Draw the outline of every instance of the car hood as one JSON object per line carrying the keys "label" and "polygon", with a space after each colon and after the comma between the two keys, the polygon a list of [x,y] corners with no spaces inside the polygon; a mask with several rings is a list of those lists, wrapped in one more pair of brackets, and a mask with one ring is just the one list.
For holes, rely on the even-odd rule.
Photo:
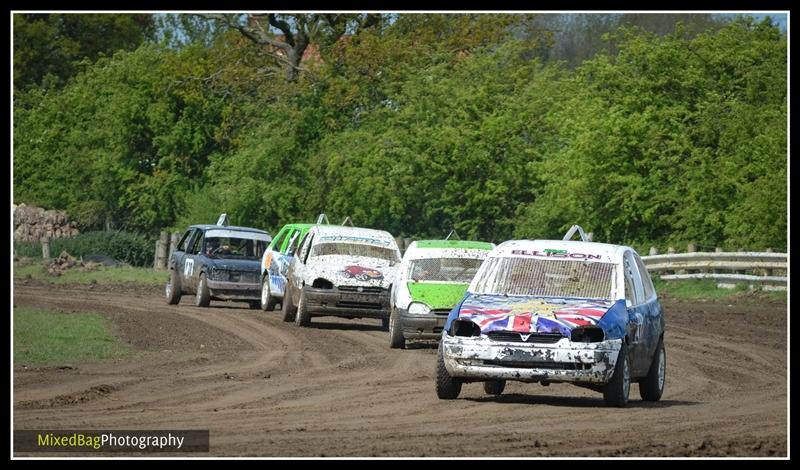
{"label": "car hood", "polygon": [[496,331],[527,333],[558,333],[569,338],[572,330],[578,327],[597,326],[604,330],[607,340],[624,336],[626,313],[624,300],[613,301],[515,296],[467,294],[457,309],[457,319],[462,320],[470,320],[478,326],[483,334]]}
{"label": "car hood", "polygon": [[[394,282],[399,263],[392,264],[387,260],[376,258],[357,256],[327,255],[315,258],[313,263],[309,262],[306,282],[311,283],[315,279],[321,277],[326,279],[337,285],[374,285],[386,288]],[[345,272],[349,270],[351,274],[365,271],[370,272],[366,279],[358,279],[357,274],[349,275]]]}
{"label": "car hood", "polygon": [[208,266],[212,267],[217,270],[223,270],[245,272],[260,272],[260,260],[222,259],[209,259]]}
{"label": "car hood", "polygon": [[411,281],[407,283],[408,290],[413,301],[426,303],[432,309],[452,308],[462,299],[468,287],[469,283],[435,283],[422,281],[418,282]]}

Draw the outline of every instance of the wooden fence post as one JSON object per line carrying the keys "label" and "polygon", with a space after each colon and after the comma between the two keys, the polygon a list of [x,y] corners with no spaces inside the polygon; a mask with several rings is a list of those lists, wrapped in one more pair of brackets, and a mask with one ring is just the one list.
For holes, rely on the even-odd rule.
{"label": "wooden fence post", "polygon": [[153,269],[156,270],[158,269],[158,256],[160,249],[161,241],[160,239],[156,239],[155,244],[154,258],[153,265]]}
{"label": "wooden fence post", "polygon": [[167,266],[169,263],[169,261],[176,250],[180,235],[180,233],[176,232],[175,232],[171,234],[169,252],[167,260]]}
{"label": "wooden fence post", "polygon": [[[693,253],[697,251],[695,243],[689,243],[687,246],[687,253]],[[683,273],[687,273],[691,274],[699,271],[693,270],[684,270]]]}
{"label": "wooden fence post", "polygon": [[[738,274],[746,274],[746,270],[736,270],[735,273]],[[740,248],[739,250],[738,248],[738,253],[744,253],[745,251],[745,250]]]}
{"label": "wooden fence post", "polygon": [[169,233],[165,231],[161,231],[160,236],[159,243],[157,253],[157,269],[165,269],[167,260],[167,254],[169,246]]}
{"label": "wooden fence post", "polygon": [[41,239],[42,251],[42,256],[43,260],[48,261],[50,258],[50,240],[47,238],[43,238]]}
{"label": "wooden fence post", "polygon": [[[770,268],[765,270],[767,276],[772,276],[773,274],[773,269]],[[768,253],[772,253],[773,251],[773,249],[771,248],[767,248],[766,251]]]}
{"label": "wooden fence post", "polygon": [[[675,254],[675,248],[671,246],[669,246],[667,250],[667,254]],[[669,274],[678,274],[681,272],[673,270],[672,271],[668,271]]]}

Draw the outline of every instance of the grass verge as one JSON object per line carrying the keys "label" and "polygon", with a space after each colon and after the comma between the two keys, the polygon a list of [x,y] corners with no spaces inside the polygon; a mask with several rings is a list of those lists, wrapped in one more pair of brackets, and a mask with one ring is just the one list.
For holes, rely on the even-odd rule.
{"label": "grass verge", "polygon": [[166,283],[167,277],[167,271],[158,271],[148,268],[123,266],[119,267],[102,267],[96,270],[82,271],[75,269],[69,270],[58,276],[53,276],[48,273],[41,263],[21,266],[14,265],[14,279],[32,279],[59,284],[67,283],[84,284],[90,284],[94,282],[101,285],[120,283],[133,283],[154,286],[160,286]]}
{"label": "grass verge", "polygon": [[61,364],[75,361],[98,360],[117,358],[125,356],[132,352],[132,348],[121,342],[109,332],[108,321],[98,313],[90,312],[71,313],[28,307],[15,307],[14,312],[14,364]]}
{"label": "grass verge", "polygon": [[668,281],[664,281],[654,275],[653,283],[657,293],[660,297],[690,300],[697,300],[701,299],[712,300],[723,300],[740,298],[746,296],[751,296],[775,300],[786,300],[786,291],[766,291],[758,289],[752,289],[746,284],[738,284],[732,289],[721,288],[717,287],[717,282],[711,279]]}

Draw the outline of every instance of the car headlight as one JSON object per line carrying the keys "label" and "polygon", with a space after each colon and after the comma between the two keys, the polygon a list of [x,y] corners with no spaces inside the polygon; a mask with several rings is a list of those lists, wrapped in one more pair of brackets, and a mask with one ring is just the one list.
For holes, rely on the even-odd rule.
{"label": "car headlight", "polygon": [[409,314],[418,315],[424,315],[430,313],[431,309],[425,304],[420,302],[412,302],[410,305],[408,310]]}

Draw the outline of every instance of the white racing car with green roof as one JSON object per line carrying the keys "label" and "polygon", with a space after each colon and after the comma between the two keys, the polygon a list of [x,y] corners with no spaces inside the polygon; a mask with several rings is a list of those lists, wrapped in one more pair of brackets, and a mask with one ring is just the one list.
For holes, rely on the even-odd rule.
{"label": "white racing car with green roof", "polygon": [[287,282],[283,298],[283,321],[295,321],[298,326],[308,326],[312,316],[335,316],[347,318],[371,318],[380,319],[384,328],[388,326],[390,307],[390,289],[396,278],[396,273],[401,259],[396,241],[388,232],[364,228],[330,225],[316,225],[309,229],[300,243],[296,255],[292,256],[287,272]]}
{"label": "white racing car with green roof", "polygon": [[415,339],[438,339],[451,310],[463,297],[469,284],[483,261],[495,245],[488,242],[452,240],[420,240],[410,244],[405,253],[398,274],[398,280],[394,285],[392,291],[392,308],[389,327],[391,348],[405,348],[406,340]]}

